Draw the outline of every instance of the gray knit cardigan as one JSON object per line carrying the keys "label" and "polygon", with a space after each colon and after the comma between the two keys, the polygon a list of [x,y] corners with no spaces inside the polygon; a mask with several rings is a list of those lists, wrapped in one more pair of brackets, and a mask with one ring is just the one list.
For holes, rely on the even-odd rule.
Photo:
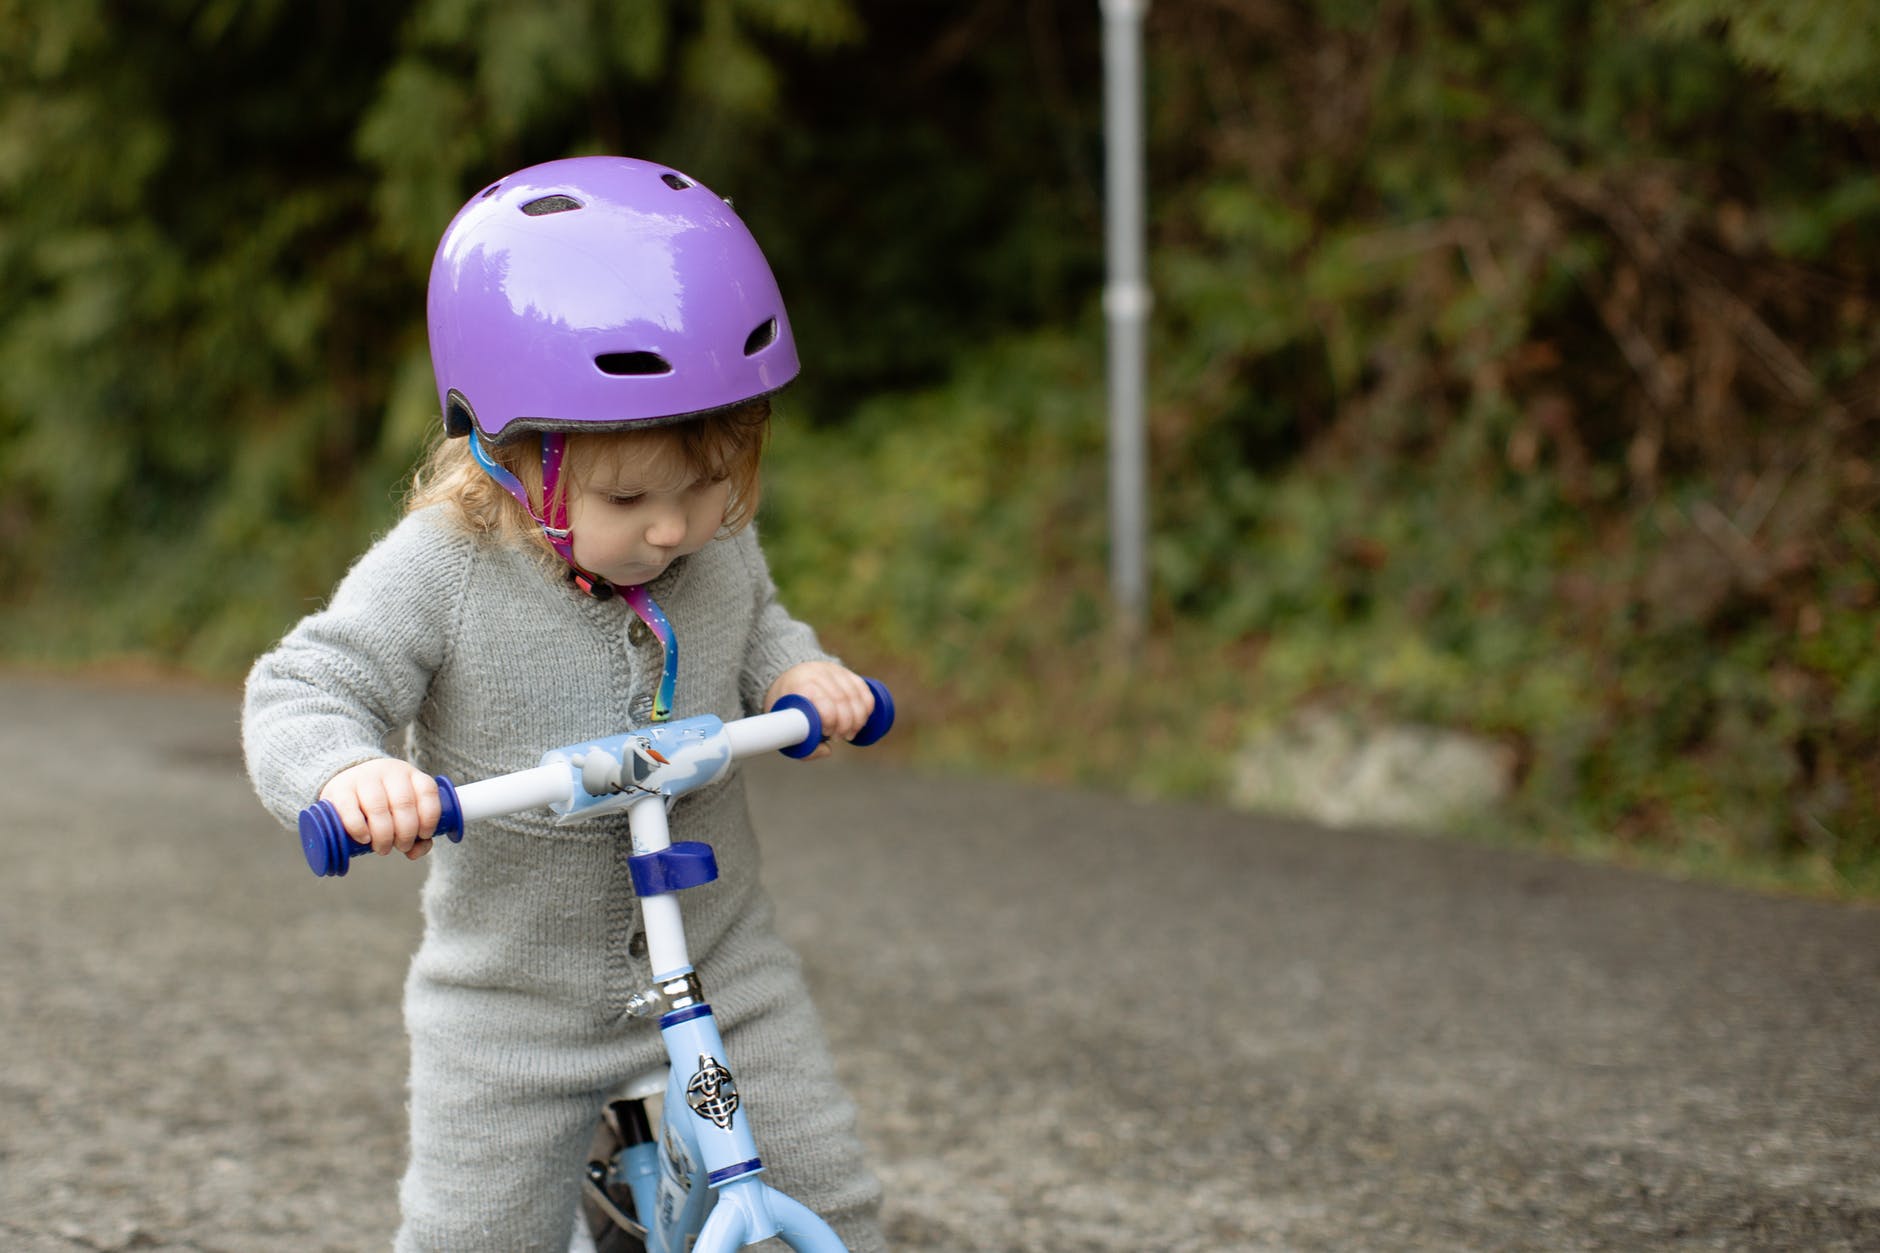
{"label": "gray knit cardigan", "polygon": [[[541,1161],[540,1179],[558,1178],[580,1130],[559,1107],[524,1112],[511,1088],[533,1093],[597,1092],[663,1060],[655,1032],[623,1016],[627,998],[649,982],[630,880],[623,815],[561,828],[541,813],[479,823],[459,844],[437,847],[423,863],[426,933],[407,982],[406,1015],[413,1046],[412,1165],[405,1181],[403,1248],[468,1247],[461,1223],[469,1220],[490,1247],[549,1247],[540,1230],[572,1213],[571,1203],[504,1195],[503,1187],[538,1186],[518,1161]],[[579,593],[545,556],[472,534],[442,505],[409,514],[356,563],[324,609],[307,617],[254,666],[247,683],[243,730],[247,769],[265,806],[289,825],[337,771],[388,751],[461,783],[533,766],[544,751],[642,725],[662,669],[662,648],[619,597],[600,601]],[[738,1081],[822,1104],[822,1125],[799,1135],[783,1108],[753,1114],[766,1160],[795,1158],[782,1174],[858,1248],[879,1246],[870,1215],[877,1199],[811,1011],[777,1009],[802,998],[797,962],[775,936],[740,778],[678,800],[671,812],[672,837],[712,843],[722,877],[684,895],[687,939],[735,1058],[741,1021],[769,1021],[750,1046],[766,1051]],[[790,665],[826,657],[813,632],[782,609],[753,530],[748,529],[679,561],[647,589],[671,620],[681,652],[674,717],[755,713],[770,684]],[[491,1136],[495,1124],[523,1139],[493,1152],[488,1178],[450,1158],[445,1136]],[[472,1120],[454,1086],[476,1073],[491,1086],[486,1109]],[[457,1068],[451,1076],[425,1067],[446,1050]],[[406,863],[391,859],[372,870],[394,873]]]}

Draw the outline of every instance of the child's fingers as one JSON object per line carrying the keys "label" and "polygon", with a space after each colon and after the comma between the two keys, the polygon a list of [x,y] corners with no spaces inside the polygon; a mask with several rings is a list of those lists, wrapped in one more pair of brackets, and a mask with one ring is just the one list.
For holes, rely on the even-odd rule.
{"label": "child's fingers", "polygon": [[[771,703],[784,693],[794,692],[806,698],[815,707],[826,736],[833,739],[850,739],[861,730],[873,712],[875,699],[872,691],[861,677],[841,666],[824,662],[808,662],[787,670],[773,685]],[[810,761],[827,753],[820,750],[806,759]]]}
{"label": "child's fingers", "polygon": [[367,785],[361,785],[361,801],[368,827],[372,832],[372,851],[383,856],[394,849],[407,850],[417,838],[417,803],[408,784],[394,776],[376,779]]}
{"label": "child's fingers", "polygon": [[435,815],[429,827],[421,825],[419,780],[424,777],[407,768],[400,767],[389,771],[382,778],[389,822],[391,847],[408,855],[421,834],[435,827]]}
{"label": "child's fingers", "polygon": [[416,795],[419,839],[428,840],[435,831],[441,816],[441,803],[438,786],[434,777],[414,770],[412,779]]}
{"label": "child's fingers", "polygon": [[372,844],[375,854],[385,855],[395,850],[407,852],[418,835],[418,814],[416,794],[407,771],[388,771],[371,770],[362,772],[352,783],[358,806],[363,816],[365,832],[354,837]]}
{"label": "child's fingers", "polygon": [[[401,796],[409,794],[409,816],[411,840],[415,842],[429,837],[436,827],[441,808],[435,779],[414,768],[406,767],[398,779],[396,791]],[[409,846],[403,839],[406,814],[401,804],[394,811],[399,820],[400,851],[409,851]]]}
{"label": "child's fingers", "polygon": [[410,860],[417,860],[429,852],[433,845],[433,838],[441,813],[441,802],[435,777],[414,771],[411,777],[416,799],[418,830],[419,834],[410,847],[405,850],[405,856]]}
{"label": "child's fingers", "polygon": [[858,732],[873,711],[873,693],[861,678],[840,667],[824,666],[803,677],[799,690],[816,708],[825,734],[831,738],[848,739]]}
{"label": "child's fingers", "polygon": [[371,844],[371,834],[367,820],[358,802],[355,790],[334,790],[327,794],[323,794],[322,799],[329,801],[337,812],[345,832],[354,842]]}
{"label": "child's fingers", "polygon": [[376,855],[384,855],[390,852],[396,839],[396,830],[391,801],[387,794],[385,781],[376,774],[367,773],[358,778],[353,785],[357,804],[363,816],[365,830],[355,837],[371,844]]}
{"label": "child's fingers", "polygon": [[412,850],[435,830],[442,808],[435,779],[401,761],[389,758],[366,761],[339,773],[322,790],[320,798],[332,802],[348,835],[357,842],[369,844],[376,854],[385,855],[396,850],[412,856]]}
{"label": "child's fingers", "polygon": [[872,712],[874,699],[872,692],[860,678],[852,673],[845,672],[834,681],[831,699],[831,715],[824,720],[831,734],[847,739],[859,732]]}

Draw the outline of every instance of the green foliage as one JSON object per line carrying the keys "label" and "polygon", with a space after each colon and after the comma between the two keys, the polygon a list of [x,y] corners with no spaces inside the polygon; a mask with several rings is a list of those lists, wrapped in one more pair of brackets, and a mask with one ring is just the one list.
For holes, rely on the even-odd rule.
{"label": "green foliage", "polygon": [[[1529,5],[1512,12],[1385,4],[1365,24],[1260,6],[1167,6],[1157,134],[1206,136],[1192,195],[1166,198],[1156,280],[1165,303],[1158,451],[1164,515],[1159,570],[1176,619],[1268,643],[1253,718],[1310,697],[1489,731],[1516,747],[1535,820],[1598,829],[1642,849],[1722,843],[1729,858],[1802,866],[1821,883],[1872,882],[1880,856],[1873,723],[1845,716],[1868,680],[1823,638],[1859,637],[1871,654],[1872,554],[1876,228],[1867,99],[1818,61],[1824,28],[1848,31],[1846,64],[1872,64],[1875,29],[1855,5],[1785,8],[1780,19],[1737,7],[1728,33],[1787,31],[1781,51],[1746,58],[1779,74],[1781,93],[1759,88],[1707,35],[1683,36],[1692,5],[1650,25],[1618,6]],[[1796,113],[1828,92],[1835,108]]]}
{"label": "green foliage", "polygon": [[436,418],[420,315],[434,240],[464,197],[510,168],[575,152],[620,151],[672,161],[734,197],[779,271],[808,370],[784,406],[763,525],[781,578],[837,643],[904,684],[931,760],[1205,794],[1242,738],[1310,702],[1473,729],[1508,744],[1520,765],[1515,821],[1534,838],[1704,867],[1738,865],[1828,891],[1880,893],[1880,567],[1876,275],[1880,259],[1880,32],[1859,2],[1452,5],[1422,0],[1161,0],[1149,10],[1156,621],[1139,655],[1118,656],[1105,610],[1098,13],[1086,2],[959,6],[942,0],[428,0],[348,10],[282,3],[0,0],[0,653],[80,657],[130,651],[231,671],[325,592],[351,555],[394,515],[401,479]]}
{"label": "green foliage", "polygon": [[[1132,671],[1110,655],[1094,556],[1102,550],[1098,383],[1064,367],[1079,351],[1059,334],[1009,342],[965,364],[943,388],[863,407],[862,444],[783,460],[799,486],[775,508],[770,534],[791,577],[867,656],[924,643],[916,673],[936,704],[974,727],[935,750],[975,764],[1023,759],[1056,776],[1208,787],[1235,742],[1307,702],[1347,704],[1375,716],[1461,726],[1506,742],[1518,762],[1517,821],[1566,848],[1595,839],[1640,862],[1739,867],[1841,893],[1880,889],[1875,650],[1874,270],[1880,254],[1869,130],[1857,92],[1837,92],[1832,110],[1794,112],[1823,76],[1785,62],[1780,94],[1757,85],[1711,37],[1613,7],[1368,5],[1364,11],[1166,3],[1153,10],[1157,330],[1154,423],[1158,630]],[[865,529],[796,513],[794,493],[809,501],[861,496]],[[1088,730],[1061,749],[1064,724]]]}
{"label": "green foliage", "polygon": [[[391,519],[400,480],[433,419],[422,333],[423,278],[438,234],[462,200],[491,177],[533,161],[601,149],[669,159],[735,196],[771,247],[814,371],[803,389],[806,411],[837,417],[848,400],[883,383],[934,377],[996,327],[1062,306],[1063,274],[1092,272],[1090,233],[1061,232],[1058,186],[1017,180],[1074,108],[1015,110],[1039,88],[1027,58],[999,38],[1015,21],[997,14],[972,19],[991,51],[937,36],[957,19],[948,4],[896,4],[863,17],[846,0],[644,0],[628,7],[594,0],[420,0],[353,13],[315,5],[158,3],[120,12],[92,3],[12,0],[0,29],[0,282],[8,296],[0,315],[0,574],[6,588],[0,643],[15,651],[153,649],[205,665],[232,666],[325,589],[360,542]],[[948,96],[952,116],[935,116],[919,93],[969,72],[977,97]],[[897,176],[912,156],[947,188]],[[248,633],[209,623],[221,615],[253,624]],[[1035,266],[1027,240],[1050,235]]]}
{"label": "green foliage", "polygon": [[1772,73],[1785,95],[1798,104],[1844,117],[1872,119],[1880,114],[1880,25],[1866,7],[1841,0],[1676,0],[1661,0],[1656,12],[1661,29],[1673,34],[1694,35],[1711,29],[1721,29],[1731,51],[1747,65]]}
{"label": "green foliage", "polygon": [[212,666],[235,666],[329,583],[353,550],[391,517],[398,485],[431,421],[421,321],[424,274],[439,230],[478,182],[527,161],[598,149],[657,152],[661,135],[709,156],[737,126],[739,143],[760,142],[780,85],[760,36],[838,48],[858,35],[853,11],[839,0],[689,5],[428,0],[343,14],[327,6],[156,3],[118,13],[94,4],[12,3],[0,28],[0,278],[8,297],[0,317],[0,495],[1,571],[12,607],[0,635],[10,648],[78,652],[148,649]]}

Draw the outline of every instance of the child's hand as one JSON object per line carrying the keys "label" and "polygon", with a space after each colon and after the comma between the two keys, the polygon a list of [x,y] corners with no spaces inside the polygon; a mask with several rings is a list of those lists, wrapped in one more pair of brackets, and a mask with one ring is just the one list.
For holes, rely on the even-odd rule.
{"label": "child's hand", "polygon": [[318,797],[333,804],[347,833],[357,842],[371,844],[375,854],[386,855],[395,849],[413,861],[429,852],[441,809],[436,780],[405,762],[390,758],[368,760],[338,773],[325,786]]}
{"label": "child's hand", "polygon": [[[766,693],[765,708],[769,709],[785,695],[795,693],[807,698],[820,717],[824,734],[829,737],[847,739],[858,733],[873,712],[875,697],[862,678],[844,667],[830,662],[807,662],[792,667],[781,674]],[[830,754],[830,746],[825,743],[803,760],[814,760]]]}

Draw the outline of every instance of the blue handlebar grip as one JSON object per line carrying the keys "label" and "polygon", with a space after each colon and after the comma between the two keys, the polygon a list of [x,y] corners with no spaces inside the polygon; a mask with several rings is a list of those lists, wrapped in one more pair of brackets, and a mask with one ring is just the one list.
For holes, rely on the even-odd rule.
{"label": "blue handlebar grip", "polygon": [[873,711],[863,726],[849,742],[858,747],[870,746],[885,736],[892,727],[895,719],[895,707],[893,699],[887,687],[878,680],[864,677],[864,681],[873,693],[875,702]]}
{"label": "blue handlebar grip", "polygon": [[778,700],[770,712],[789,709],[799,710],[805,715],[810,729],[804,740],[799,743],[779,750],[784,756],[800,759],[808,756],[821,746],[823,735],[820,716],[811,702],[801,694],[791,693]]}
{"label": "blue handlebar grip", "polygon": [[[297,821],[305,857],[312,872],[319,877],[345,876],[353,856],[371,851],[371,844],[352,840],[345,830],[336,808],[331,802],[323,800],[301,811]],[[444,837],[455,843],[462,841],[464,828],[461,807],[454,784],[445,776],[435,776],[439,791],[440,816],[432,838]]]}
{"label": "blue handlebar grip", "polygon": [[454,783],[446,776],[439,775],[433,777],[439,788],[440,816],[433,833],[433,838],[443,837],[454,843],[461,842],[464,834],[464,821],[460,801]]}

